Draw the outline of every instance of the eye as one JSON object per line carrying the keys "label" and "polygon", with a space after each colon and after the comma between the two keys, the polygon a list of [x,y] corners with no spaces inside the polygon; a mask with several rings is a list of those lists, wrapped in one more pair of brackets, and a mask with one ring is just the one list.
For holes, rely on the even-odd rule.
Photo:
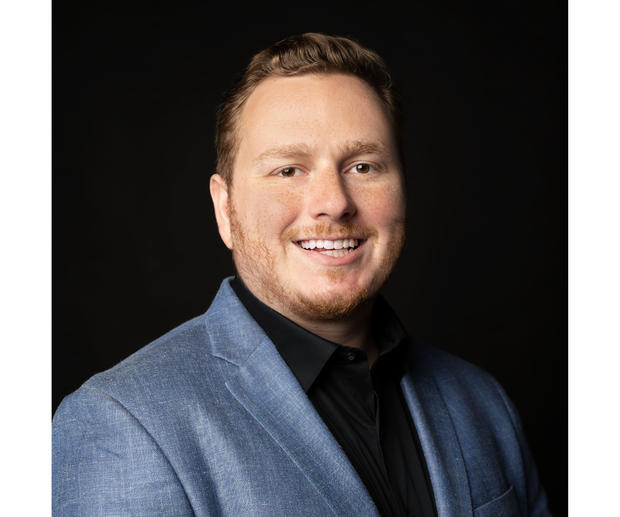
{"label": "eye", "polygon": [[286,167],[284,168],[279,170],[277,173],[278,176],[287,177],[293,177],[299,175],[299,171],[297,167]]}
{"label": "eye", "polygon": [[370,164],[366,163],[359,163],[352,167],[352,171],[362,174],[366,174],[370,172],[373,168]]}

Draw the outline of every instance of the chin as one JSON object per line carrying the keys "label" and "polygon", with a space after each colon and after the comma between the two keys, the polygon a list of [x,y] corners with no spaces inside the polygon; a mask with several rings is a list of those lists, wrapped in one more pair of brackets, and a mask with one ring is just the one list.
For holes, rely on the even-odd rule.
{"label": "chin", "polygon": [[337,288],[327,289],[321,293],[315,291],[310,293],[299,292],[293,301],[291,299],[290,310],[293,312],[305,318],[309,317],[320,320],[333,320],[344,319],[350,316],[363,304],[368,300],[371,295],[368,289],[362,288],[355,288],[344,291],[342,285]]}

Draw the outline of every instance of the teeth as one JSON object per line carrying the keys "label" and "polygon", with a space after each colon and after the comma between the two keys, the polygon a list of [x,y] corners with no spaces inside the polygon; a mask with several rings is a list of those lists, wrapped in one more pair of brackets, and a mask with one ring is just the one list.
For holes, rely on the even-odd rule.
{"label": "teeth", "polygon": [[[338,251],[342,250],[346,253],[351,248],[358,246],[358,239],[329,240],[311,240],[299,241],[300,246],[305,249],[313,249],[317,248],[321,249]],[[338,256],[331,253],[329,254],[333,256]]]}
{"label": "teeth", "polygon": [[326,255],[328,255],[334,257],[342,257],[350,253],[350,249],[342,249],[338,250],[328,250],[322,251],[319,253]]}

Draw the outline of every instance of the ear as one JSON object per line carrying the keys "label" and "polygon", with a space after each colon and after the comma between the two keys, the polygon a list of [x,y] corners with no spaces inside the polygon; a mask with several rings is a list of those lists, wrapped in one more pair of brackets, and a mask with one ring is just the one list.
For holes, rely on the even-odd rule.
{"label": "ear", "polygon": [[231,227],[229,213],[229,199],[228,186],[226,182],[218,173],[211,175],[210,182],[210,191],[214,207],[215,215],[220,236],[226,246],[232,251]]}

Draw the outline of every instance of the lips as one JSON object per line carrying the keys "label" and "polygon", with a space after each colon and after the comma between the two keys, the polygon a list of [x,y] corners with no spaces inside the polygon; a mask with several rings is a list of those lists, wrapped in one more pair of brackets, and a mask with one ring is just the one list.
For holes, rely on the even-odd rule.
{"label": "lips", "polygon": [[322,239],[307,239],[296,241],[296,244],[305,250],[333,257],[344,257],[356,249],[363,243],[363,239],[350,238],[340,239]]}
{"label": "lips", "polygon": [[298,245],[305,249],[315,250],[313,249],[324,250],[337,250],[353,248],[357,247],[359,243],[359,239],[350,238],[345,239],[338,239],[334,240],[328,239],[312,239],[297,241]]}

